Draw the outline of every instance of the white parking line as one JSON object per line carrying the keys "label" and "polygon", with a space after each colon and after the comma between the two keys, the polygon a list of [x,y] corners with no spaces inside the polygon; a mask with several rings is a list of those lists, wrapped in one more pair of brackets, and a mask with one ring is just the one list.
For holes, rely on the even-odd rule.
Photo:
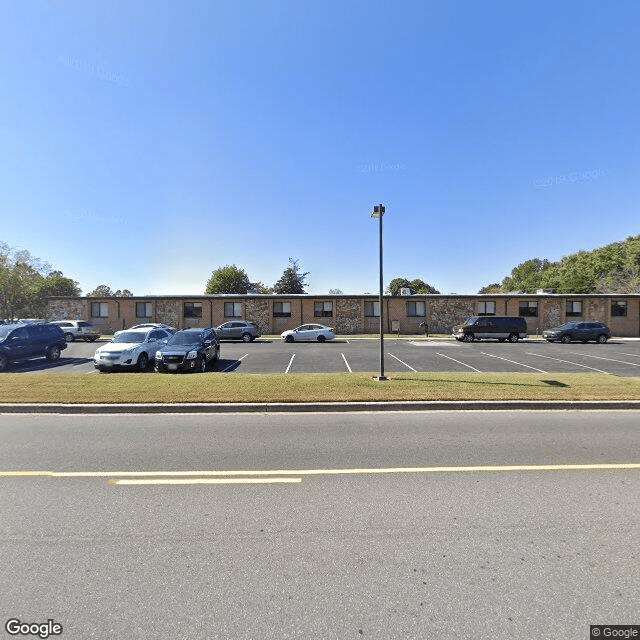
{"label": "white parking line", "polygon": [[390,353],[388,353],[388,355],[394,358],[409,369],[414,372],[417,372],[417,370],[412,367],[398,358],[394,355]]}
{"label": "white parking line", "polygon": [[237,366],[237,362],[241,361],[242,360],[250,354],[247,353],[224,369],[223,368],[222,372],[225,372],[235,366]]}
{"label": "white parking line", "polygon": [[350,374],[351,372],[352,374],[352,370],[343,352],[341,355]]}
{"label": "white parking line", "polygon": [[480,352],[483,355],[500,359],[516,365],[528,368],[543,373],[548,373],[547,371],[541,370],[534,367],[508,359],[498,356],[491,354]]}
{"label": "white parking line", "polygon": [[450,357],[444,354],[437,352],[435,354],[451,360],[476,372],[481,372],[481,371],[467,364]]}
{"label": "white parking line", "polygon": [[587,357],[606,360],[625,364],[632,366],[640,367],[640,364],[636,363],[628,362],[615,359],[598,356],[591,355],[587,354],[579,354],[585,357]]}
{"label": "white parking line", "polygon": [[623,352],[618,355],[622,355],[634,357],[640,357],[640,355],[636,354],[631,354]]}
{"label": "white parking line", "polygon": [[288,374],[292,364],[295,357],[295,354],[293,354],[285,371],[285,374]]}
{"label": "white parking line", "polygon": [[526,354],[558,361],[561,362],[570,364],[592,370],[603,374],[612,375],[608,372],[604,371],[591,367],[570,361],[565,360],[544,355],[531,353]]}

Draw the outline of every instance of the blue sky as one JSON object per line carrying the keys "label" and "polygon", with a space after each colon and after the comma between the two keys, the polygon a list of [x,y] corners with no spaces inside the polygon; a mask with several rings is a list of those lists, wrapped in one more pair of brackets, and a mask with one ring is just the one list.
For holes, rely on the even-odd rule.
{"label": "blue sky", "polygon": [[394,277],[421,278],[444,293],[471,293],[508,275],[515,265],[534,257],[554,260],[583,249],[590,250],[638,233],[640,182],[640,4],[637,0],[603,1],[322,1],[73,1],[4,3],[0,20],[0,217],[0,239],[47,261],[78,282],[85,293],[102,283],[140,295],[202,293],[212,270],[229,263],[245,268],[251,280],[273,285],[294,256],[309,273],[309,293],[322,294],[335,287],[349,293],[378,292],[378,225],[369,217],[374,204],[384,203],[385,285]]}

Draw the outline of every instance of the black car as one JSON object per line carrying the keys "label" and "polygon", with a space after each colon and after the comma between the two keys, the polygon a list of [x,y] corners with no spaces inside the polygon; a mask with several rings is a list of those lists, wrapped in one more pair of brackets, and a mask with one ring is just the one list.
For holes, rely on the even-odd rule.
{"label": "black car", "polygon": [[45,323],[35,324],[8,324],[0,326],[0,371],[6,370],[11,362],[23,361],[45,356],[49,361],[55,361],[59,359],[62,351],[67,347],[65,336],[61,328],[56,325]]}
{"label": "black car", "polygon": [[220,344],[218,336],[213,328],[204,329],[186,329],[176,332],[168,341],[166,345],[156,351],[155,356],[155,371],[164,373],[169,372],[199,371],[204,372],[210,362],[218,360],[220,355]]}
{"label": "black car", "polygon": [[573,321],[551,329],[544,330],[542,335],[547,341],[552,342],[559,341],[566,344],[572,341],[580,341],[584,343],[592,340],[599,343],[603,344],[607,342],[611,335],[610,329],[603,322],[577,322]]}

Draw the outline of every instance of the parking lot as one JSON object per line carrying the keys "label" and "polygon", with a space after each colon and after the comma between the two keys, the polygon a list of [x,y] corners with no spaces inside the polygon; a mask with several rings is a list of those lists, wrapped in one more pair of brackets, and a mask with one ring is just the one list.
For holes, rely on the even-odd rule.
{"label": "parking lot", "polygon": [[[567,345],[536,340],[527,340],[515,344],[482,341],[471,343],[458,342],[453,339],[428,339],[417,337],[413,339],[385,338],[385,373],[417,372],[527,372],[542,373],[563,372],[602,373],[627,377],[640,377],[640,340],[612,339],[605,345],[574,343]],[[280,340],[259,339],[252,343],[226,342],[221,343],[221,360],[210,370],[227,373],[326,373],[375,372],[379,370],[379,341],[375,339],[355,339],[337,339],[327,343],[285,343]],[[101,343],[74,342],[69,344],[59,361],[53,363],[42,359],[12,365],[11,372],[68,373],[97,374],[92,361],[95,350]]]}

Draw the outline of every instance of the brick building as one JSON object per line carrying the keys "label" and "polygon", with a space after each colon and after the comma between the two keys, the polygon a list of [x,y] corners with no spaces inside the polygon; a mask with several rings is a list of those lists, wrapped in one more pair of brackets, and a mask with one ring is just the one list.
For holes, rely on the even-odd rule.
{"label": "brick building", "polygon": [[[53,297],[48,300],[48,320],[79,319],[90,321],[105,334],[145,322],[165,323],[178,328],[216,326],[235,318],[256,322],[263,334],[277,334],[305,323],[319,323],[334,327],[338,334],[356,334],[377,333],[379,329],[379,298],[373,295],[248,295],[154,296],[119,298]],[[598,320],[608,324],[614,336],[640,337],[640,294],[619,294],[569,295],[544,293],[535,295],[513,294],[485,295],[439,295],[385,296],[383,300],[385,331],[412,334],[423,333],[421,323],[425,323],[430,333],[450,333],[453,326],[473,315],[525,316],[530,335],[570,320]]]}

